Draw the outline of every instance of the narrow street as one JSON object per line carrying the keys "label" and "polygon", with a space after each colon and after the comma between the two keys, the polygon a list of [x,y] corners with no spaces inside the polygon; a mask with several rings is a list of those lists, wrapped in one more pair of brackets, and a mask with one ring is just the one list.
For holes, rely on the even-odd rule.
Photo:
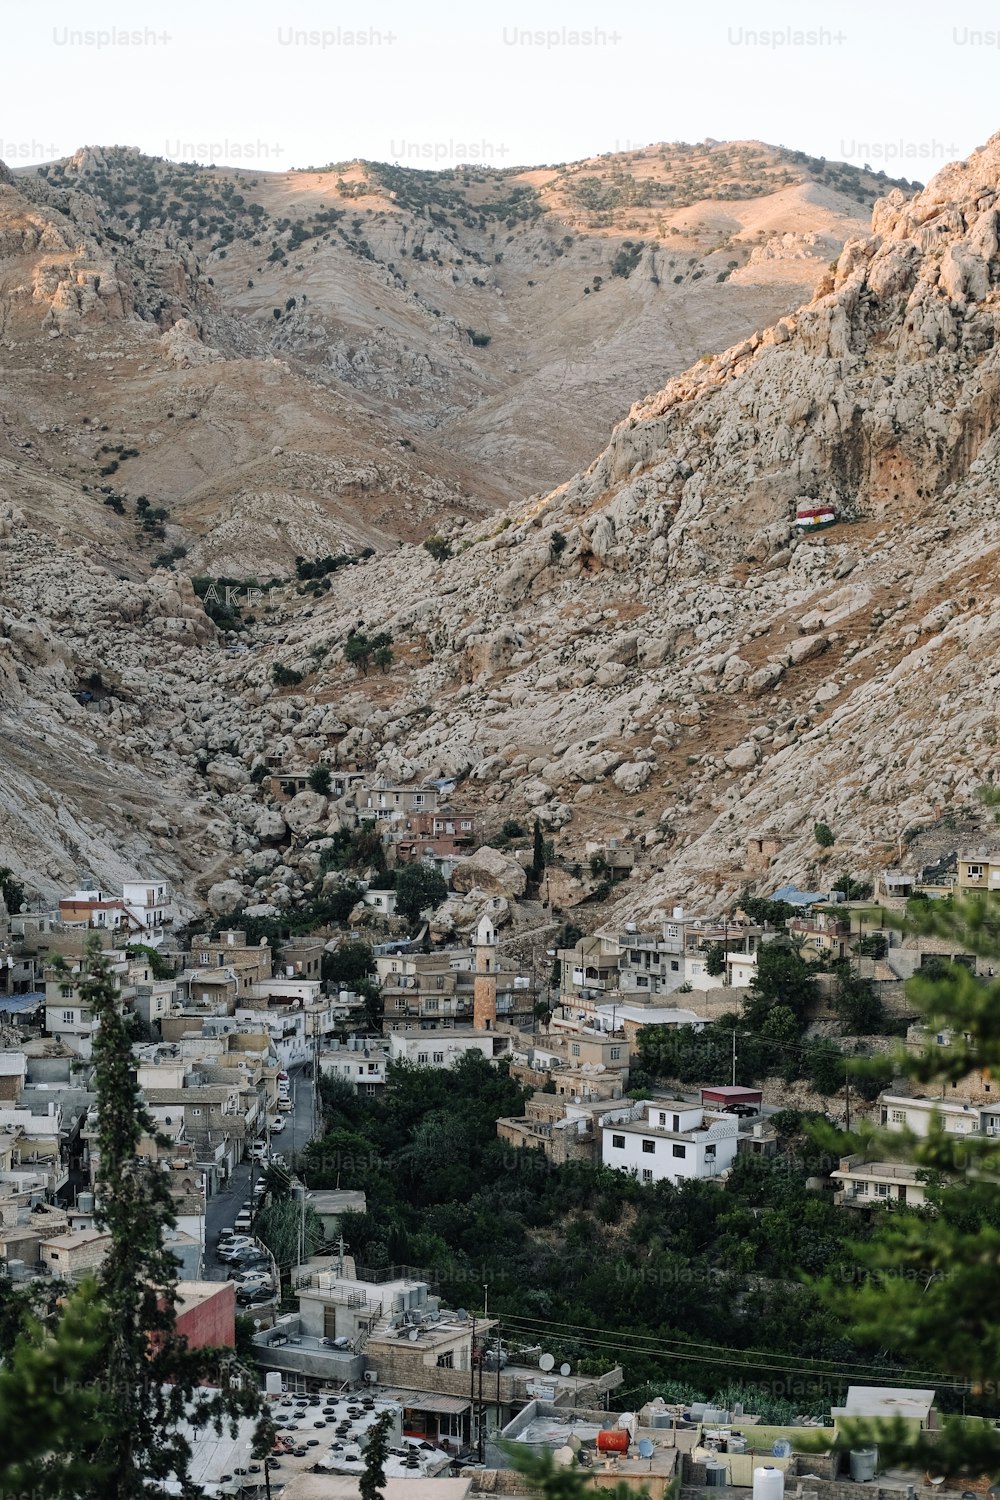
{"label": "narrow street", "polygon": [[[209,1200],[206,1209],[206,1241],[204,1263],[204,1277],[208,1280],[226,1280],[229,1267],[217,1261],[216,1250],[219,1233],[223,1228],[232,1227],[244,1201],[251,1198],[254,1184],[258,1180],[260,1169],[257,1163],[244,1161],[236,1167],[227,1187]],[[287,1164],[291,1166],[293,1152],[303,1149],[312,1136],[313,1086],[308,1066],[302,1065],[290,1071],[291,1090],[294,1107],[292,1111],[284,1115],[285,1129],[279,1134],[272,1137],[272,1149],[284,1156]]]}

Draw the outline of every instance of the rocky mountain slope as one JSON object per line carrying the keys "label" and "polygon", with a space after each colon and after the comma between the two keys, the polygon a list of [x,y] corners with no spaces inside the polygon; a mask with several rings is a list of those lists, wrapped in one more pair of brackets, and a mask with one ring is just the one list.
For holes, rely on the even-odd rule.
{"label": "rocky mountain slope", "polygon": [[564,481],[592,457],[631,402],[703,354],[763,326],[807,297],[833,254],[865,220],[879,185],[871,175],[751,143],[666,147],[537,171],[420,172],[360,161],[306,173],[234,172],[149,158],[124,148],[96,149],[0,183],[0,336],[5,354],[0,446],[80,485],[101,483],[105,446],[130,453],[112,483],[129,509],[140,494],[168,512],[167,541],[188,547],[192,568],[239,574],[255,570],[262,544],[275,561],[425,537],[439,518],[469,516]]}
{"label": "rocky mountain slope", "polygon": [[[708,355],[630,410],[597,460],[566,484],[488,517],[442,506],[438,519],[453,552],[441,562],[411,546],[330,573],[328,590],[278,586],[244,633],[252,651],[230,658],[185,579],[161,571],[148,581],[98,490],[82,495],[22,447],[2,469],[3,634],[0,644],[0,733],[10,749],[0,770],[0,830],[25,874],[32,844],[46,851],[42,880],[64,879],[67,863],[87,861],[106,879],[148,855],[191,889],[232,880],[226,897],[280,907],[304,899],[320,863],[316,837],[339,825],[341,811],[312,796],[278,816],[253,779],[265,753],[305,760],[326,750],[338,722],[350,727],[336,754],[388,775],[462,774],[462,795],[493,821],[539,815],[568,865],[586,865],[587,844],[615,835],[637,846],[637,872],[614,896],[622,916],[732,895],[744,881],[821,880],[823,860],[861,872],[889,858],[918,830],[971,805],[998,765],[993,695],[1000,672],[995,626],[997,329],[1000,324],[1000,136],[964,163],[949,167],[912,199],[891,191],[804,306],[718,355]],[[391,630],[395,664],[363,678],[343,658],[349,630]],[[808,502],[836,507],[838,526],[810,537],[794,535],[795,508]],[[104,685],[97,704],[77,705],[70,692],[96,670]],[[587,890],[564,870],[559,895],[570,903]],[[301,673],[301,685],[275,687],[275,665]],[[779,851],[767,865],[751,844],[766,835]],[[817,821],[835,833],[832,853],[816,845]],[[43,432],[45,455],[70,435]],[[257,542],[256,575],[274,555]],[[188,364],[186,390],[204,377]],[[105,353],[77,330],[87,353]]]}

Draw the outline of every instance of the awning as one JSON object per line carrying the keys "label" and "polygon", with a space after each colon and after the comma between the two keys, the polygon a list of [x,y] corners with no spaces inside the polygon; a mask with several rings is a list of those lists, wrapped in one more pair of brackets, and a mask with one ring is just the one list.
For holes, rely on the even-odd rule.
{"label": "awning", "polygon": [[411,1390],[398,1390],[394,1389],[383,1392],[381,1399],[395,1401],[406,1408],[442,1415],[460,1415],[469,1410],[472,1404],[470,1400],[443,1394],[427,1393]]}

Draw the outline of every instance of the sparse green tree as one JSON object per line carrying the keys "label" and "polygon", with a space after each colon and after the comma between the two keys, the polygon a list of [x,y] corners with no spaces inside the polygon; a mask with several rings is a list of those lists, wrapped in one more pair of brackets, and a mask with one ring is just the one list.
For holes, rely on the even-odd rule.
{"label": "sparse green tree", "polygon": [[368,1429],[364,1457],[364,1465],[359,1484],[361,1500],[382,1500],[386,1483],[385,1464],[388,1457],[392,1418],[390,1412],[382,1412]]}
{"label": "sparse green tree", "polygon": [[332,784],[330,768],[323,764],[317,764],[311,768],[308,777],[308,783],[311,790],[323,796],[329,796]]}
{"label": "sparse green tree", "polygon": [[437,908],[447,898],[447,884],[437,869],[420,861],[416,861],[402,867],[397,873],[396,884],[396,907],[398,912],[409,921],[416,923],[424,910]]}

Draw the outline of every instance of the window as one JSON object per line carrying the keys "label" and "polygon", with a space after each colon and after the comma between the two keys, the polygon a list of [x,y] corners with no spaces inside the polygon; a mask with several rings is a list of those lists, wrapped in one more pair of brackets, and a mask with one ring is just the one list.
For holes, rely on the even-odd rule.
{"label": "window", "polygon": [[672,1147],[672,1154],[674,1158],[686,1158],[686,1146],[682,1144],[674,1143]]}
{"label": "window", "polygon": [[655,1141],[643,1139],[642,1144],[642,1151],[647,1154],[651,1154],[655,1153]]}
{"label": "window", "polygon": [[201,1116],[203,1112],[201,1107],[191,1107],[191,1111],[192,1116]]}
{"label": "window", "polygon": [[983,874],[983,866],[980,864],[968,864],[968,877],[971,879],[981,879]]}
{"label": "window", "polygon": [[705,1154],[706,1160],[714,1160],[716,1156],[716,1144],[708,1144],[705,1149]]}
{"label": "window", "polygon": [[890,1185],[885,1183],[875,1183],[875,1194],[877,1197],[884,1198],[890,1196]]}
{"label": "window", "polygon": [[438,1051],[433,1053],[433,1059],[434,1063],[444,1063],[444,1055],[443,1051]]}
{"label": "window", "polygon": [[62,1020],[63,1024],[72,1024],[74,1020],[74,1012],[71,1010],[64,1010],[62,1013]]}
{"label": "window", "polygon": [[680,966],[678,960],[671,960],[670,963],[671,971],[678,972]]}
{"label": "window", "polygon": [[571,1050],[572,1056],[576,1057],[580,1057],[580,1047],[579,1043],[574,1042],[571,1046]]}
{"label": "window", "polygon": [[641,1178],[644,1183],[651,1183],[653,1180],[653,1173],[651,1169],[643,1169],[642,1171]]}
{"label": "window", "polygon": [[625,1136],[622,1134],[612,1134],[612,1147],[615,1149],[625,1149]]}
{"label": "window", "polygon": [[418,1064],[424,1064],[428,1063],[429,1055],[427,1052],[418,1052],[417,1059]]}
{"label": "window", "polygon": [[612,1061],[616,1061],[620,1059],[621,1052],[619,1047],[612,1047],[610,1051],[610,1058]]}
{"label": "window", "polygon": [[896,1124],[906,1124],[906,1111],[899,1109],[892,1109],[890,1112],[890,1122]]}
{"label": "window", "polygon": [[454,1367],[454,1354],[452,1350],[438,1356],[437,1361],[437,1367],[450,1369]]}

